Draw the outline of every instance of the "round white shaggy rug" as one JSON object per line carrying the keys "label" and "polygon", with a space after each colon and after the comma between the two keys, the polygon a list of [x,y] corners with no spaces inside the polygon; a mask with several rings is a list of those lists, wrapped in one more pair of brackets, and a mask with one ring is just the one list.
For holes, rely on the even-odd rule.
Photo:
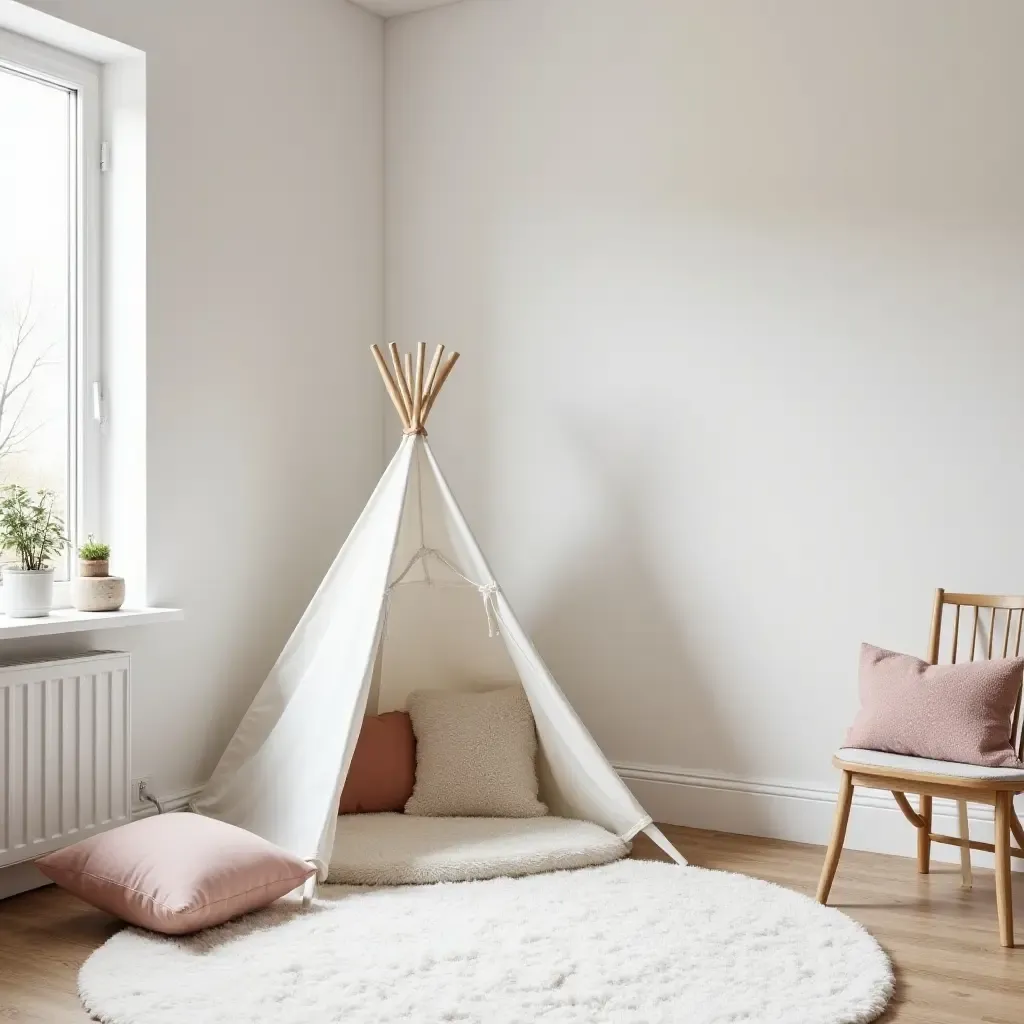
{"label": "round white shaggy rug", "polygon": [[852,1024],[876,1019],[894,988],[890,962],[873,938],[850,918],[791,891],[740,875],[633,860],[594,868],[520,878],[385,889],[327,888],[309,911],[283,904],[189,938],[169,939],[127,928],[91,955],[81,970],[78,987],[87,1010],[109,1024],[238,1024],[399,1024],[533,1024],[741,1024]]}

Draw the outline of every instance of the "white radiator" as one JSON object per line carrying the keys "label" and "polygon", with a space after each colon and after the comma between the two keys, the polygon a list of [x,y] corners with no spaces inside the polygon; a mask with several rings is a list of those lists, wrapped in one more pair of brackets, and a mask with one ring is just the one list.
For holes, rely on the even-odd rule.
{"label": "white radiator", "polygon": [[22,862],[130,820],[130,656],[122,652],[92,652],[82,656],[44,661],[0,664],[0,868]]}

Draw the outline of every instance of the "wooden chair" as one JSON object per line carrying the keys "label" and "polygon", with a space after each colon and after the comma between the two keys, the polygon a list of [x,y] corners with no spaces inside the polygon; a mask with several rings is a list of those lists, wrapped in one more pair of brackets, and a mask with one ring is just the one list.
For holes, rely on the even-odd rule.
{"label": "wooden chair", "polygon": [[[970,850],[995,853],[997,911],[1001,944],[1006,948],[1014,945],[1010,857],[1024,857],[1024,832],[1013,805],[1014,794],[1024,792],[1024,770],[1011,768],[986,768],[843,747],[832,760],[842,773],[834,826],[817,891],[817,902],[826,903],[841,855],[855,787],[890,790],[905,817],[917,830],[918,872],[928,874],[932,841],[960,847],[964,886],[971,885]],[[980,645],[987,657],[1020,657],[1024,604],[1024,596],[1000,596],[946,593],[940,588],[936,593],[929,647],[929,663],[938,664],[943,622],[952,618],[951,663],[968,644],[960,644],[961,608],[970,610],[969,660],[973,661]],[[967,821],[967,802],[990,804],[995,807],[995,844],[970,840]],[[958,801],[960,838],[932,833],[932,803],[934,796]],[[1021,696],[1019,692],[1012,720],[1012,736],[1018,756],[1024,757],[1024,732],[1021,720]],[[915,812],[905,794],[919,794],[919,809]],[[1019,847],[1011,846],[1011,832]],[[944,614],[951,606],[953,615]]]}

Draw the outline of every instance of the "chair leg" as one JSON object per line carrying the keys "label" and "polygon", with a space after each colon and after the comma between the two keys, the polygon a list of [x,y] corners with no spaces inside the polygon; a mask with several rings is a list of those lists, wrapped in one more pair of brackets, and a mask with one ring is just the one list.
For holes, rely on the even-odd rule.
{"label": "chair leg", "polygon": [[1016,813],[1012,797],[1009,802],[1009,811],[1010,827],[1011,833],[1017,842],[1018,849],[1024,850],[1024,829]]}
{"label": "chair leg", "polygon": [[852,802],[854,788],[851,773],[843,770],[841,779],[832,833],[822,870],[816,896],[817,901],[822,904],[826,904],[837,869],[845,838]]}
{"label": "chair leg", "polygon": [[919,814],[923,821],[918,830],[917,845],[918,867],[919,873],[927,874],[930,870],[930,853],[931,843],[930,834],[932,830],[932,797],[928,795],[920,795]]}
{"label": "chair leg", "polygon": [[[971,889],[973,884],[971,854],[970,846],[962,845],[960,851],[961,870],[962,880],[961,884],[963,889]],[[968,814],[968,806],[966,801],[958,801],[959,825],[959,837],[965,844],[970,838]]]}
{"label": "chair leg", "polygon": [[1010,855],[1010,826],[1012,794],[1005,791],[996,793],[995,816],[995,857],[997,909],[1001,946],[1013,949],[1014,939]]}

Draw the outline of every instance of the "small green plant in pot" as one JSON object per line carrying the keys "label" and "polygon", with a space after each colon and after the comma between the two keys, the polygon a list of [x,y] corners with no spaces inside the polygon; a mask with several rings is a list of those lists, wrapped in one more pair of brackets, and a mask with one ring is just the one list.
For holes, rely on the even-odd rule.
{"label": "small green plant in pot", "polygon": [[68,541],[64,533],[64,523],[54,510],[57,496],[50,490],[39,490],[34,499],[27,489],[19,485],[8,485],[0,488],[0,548],[16,556],[18,561],[3,566],[2,578],[3,604],[6,615],[17,618],[48,616],[52,606],[54,570],[49,563],[62,553]]}
{"label": "small green plant in pot", "polygon": [[86,543],[79,548],[79,576],[72,580],[71,588],[72,602],[76,610],[90,612],[107,612],[119,610],[125,600],[125,582],[123,578],[109,575],[110,546],[104,543],[97,542],[91,534]]}
{"label": "small green plant in pot", "polygon": [[86,543],[81,546],[78,551],[79,563],[79,576],[84,577],[105,577],[109,575],[109,566],[110,548],[107,544],[95,541],[94,537],[90,534]]}

